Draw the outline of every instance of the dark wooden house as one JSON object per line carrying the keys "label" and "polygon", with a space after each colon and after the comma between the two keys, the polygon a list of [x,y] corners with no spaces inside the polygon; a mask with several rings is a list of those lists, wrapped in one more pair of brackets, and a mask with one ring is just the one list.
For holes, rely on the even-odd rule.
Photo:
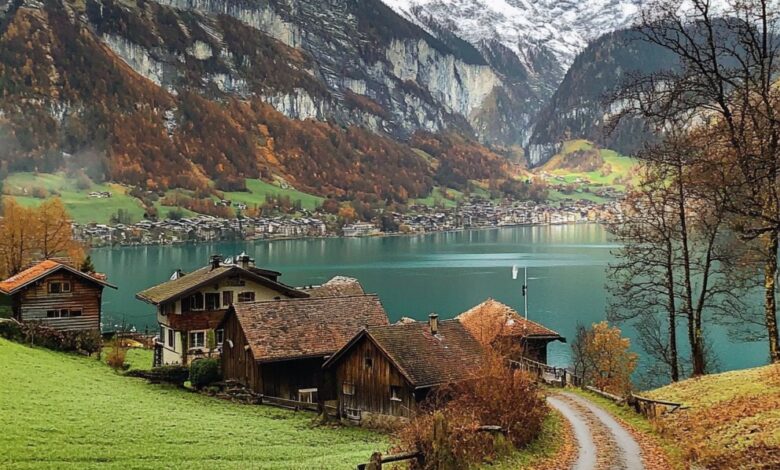
{"label": "dark wooden house", "polygon": [[344,345],[363,327],[388,324],[387,316],[378,298],[374,295],[359,295],[302,299],[287,299],[237,304],[228,311],[221,326],[225,336],[222,352],[223,378],[239,380],[256,392],[267,396],[302,401],[315,402],[335,399],[335,387],[323,374],[322,366],[326,358]]}
{"label": "dark wooden house", "polygon": [[547,347],[550,342],[557,341],[566,342],[565,338],[556,332],[538,323],[526,319],[509,306],[492,299],[488,299],[484,302],[463,313],[456,317],[483,346],[489,347],[511,359],[518,360],[525,358],[545,364],[547,363]]}
{"label": "dark wooden house", "polygon": [[54,260],[45,260],[5,280],[0,283],[0,294],[10,297],[13,317],[21,321],[38,321],[50,327],[60,330],[101,330],[102,292],[105,286],[117,289],[98,274],[82,272],[68,264]]}
{"label": "dark wooden house", "polygon": [[436,315],[432,315],[428,322],[417,322],[411,321],[385,326],[369,327],[361,331],[325,363],[324,368],[334,374],[337,387],[339,407],[342,416],[350,420],[371,426],[394,425],[397,418],[410,418],[416,413],[418,405],[434,388],[476,377],[485,358],[485,350],[458,320],[439,321]]}

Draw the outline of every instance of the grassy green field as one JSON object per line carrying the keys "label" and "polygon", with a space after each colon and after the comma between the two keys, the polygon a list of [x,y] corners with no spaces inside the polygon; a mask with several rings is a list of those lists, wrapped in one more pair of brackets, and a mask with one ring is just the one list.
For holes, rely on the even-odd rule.
{"label": "grassy green field", "polygon": [[95,359],[30,348],[0,338],[0,362],[4,376],[0,388],[0,412],[3,433],[0,468],[233,468],[353,468],[357,463],[366,461],[373,451],[386,449],[388,444],[385,436],[356,428],[326,427],[313,424],[313,415],[262,406],[240,405],[165,386],[151,385],[142,380],[122,377]]}
{"label": "grassy green field", "polygon": [[555,468],[551,465],[546,465],[562,451],[566,438],[564,427],[564,418],[559,414],[554,412],[548,415],[543,424],[542,432],[527,448],[485,468],[500,470],[509,470],[535,469]]}
{"label": "grassy green field", "polygon": [[246,179],[246,185],[249,192],[225,192],[225,198],[235,202],[241,202],[250,207],[257,205],[262,205],[266,200],[266,195],[271,195],[275,197],[283,196],[287,196],[293,201],[300,200],[303,208],[313,210],[322,204],[324,198],[316,196],[289,188],[284,189],[280,186],[257,179]]}
{"label": "grassy green field", "polygon": [[[635,183],[636,179],[631,170],[637,164],[635,159],[621,155],[613,150],[596,148],[591,142],[584,140],[574,140],[565,142],[560,153],[554,156],[539,169],[562,178],[567,183],[573,183],[578,179],[588,179],[593,187],[604,186],[611,186],[621,190],[625,189],[625,182]],[[593,171],[579,171],[566,167],[563,161],[566,156],[579,151],[598,151],[604,163],[600,169]],[[608,165],[611,171],[604,171]]]}
{"label": "grassy green field", "polygon": [[[110,217],[120,209],[124,210],[135,220],[141,220],[144,210],[139,200],[127,194],[128,188],[115,184],[94,184],[88,189],[78,189],[75,181],[63,173],[50,174],[38,173],[13,173],[6,179],[4,190],[12,195],[20,204],[27,206],[37,206],[45,200],[31,196],[34,188],[44,188],[48,193],[48,198],[58,194],[70,214],[76,222],[83,223],[95,222],[100,223],[105,223],[109,221]],[[93,191],[107,191],[112,193],[112,197],[104,199],[91,198],[87,195]]]}

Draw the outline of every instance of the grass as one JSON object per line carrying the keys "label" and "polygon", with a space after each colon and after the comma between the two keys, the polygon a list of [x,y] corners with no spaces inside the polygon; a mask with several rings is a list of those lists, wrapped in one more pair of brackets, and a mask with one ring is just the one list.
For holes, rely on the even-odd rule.
{"label": "grass", "polygon": [[265,203],[267,194],[276,197],[288,196],[293,201],[300,200],[303,208],[311,210],[315,209],[321,205],[325,198],[316,196],[290,188],[282,188],[281,185],[273,184],[257,179],[246,179],[246,185],[249,192],[225,192],[225,199],[246,204],[249,207]]}
{"label": "grass", "polygon": [[[5,191],[10,192],[19,203],[25,206],[36,206],[42,203],[44,199],[32,197],[32,188],[44,188],[51,195],[59,194],[70,215],[78,223],[107,223],[113,214],[122,209],[128,213],[133,220],[140,220],[144,212],[143,206],[139,200],[129,195],[126,187],[116,184],[94,184],[88,189],[78,189],[74,180],[63,173],[48,174],[44,173],[15,173],[8,176],[5,182]],[[107,191],[112,193],[112,197],[104,199],[91,198],[87,195],[93,191]]]}
{"label": "grass", "polygon": [[[635,177],[631,171],[636,164],[636,160],[630,157],[624,156],[612,150],[596,148],[592,143],[586,140],[573,140],[564,142],[561,152],[553,157],[541,167],[541,170],[563,178],[566,183],[573,183],[578,179],[586,179],[590,181],[593,189],[603,186],[610,186],[620,190],[625,190],[625,182],[636,183]],[[563,162],[564,157],[578,151],[598,151],[605,164],[599,169],[594,171],[577,171],[566,167]],[[611,169],[608,173],[603,171],[608,164]]]}
{"label": "grass", "polygon": [[363,429],[317,426],[312,423],[313,415],[262,406],[240,405],[165,386],[151,385],[142,380],[128,378],[117,374],[95,359],[31,348],[0,339],[0,362],[3,366],[3,379],[0,388],[0,414],[3,418],[3,450],[0,454],[1,468],[166,468],[353,468],[357,463],[366,461],[373,451],[387,449],[387,437]]}
{"label": "grass", "polygon": [[751,468],[755,461],[770,465],[762,468],[780,468],[780,364],[710,375],[684,381],[642,394],[646,397],[682,403],[690,408],[662,416],[657,423],[664,434],[683,443],[686,458],[709,468]]}
{"label": "grass", "polygon": [[452,208],[456,206],[458,201],[463,198],[463,193],[459,191],[452,189],[440,187],[436,186],[432,191],[430,195],[424,198],[420,198],[412,200],[413,204],[425,205],[433,207],[439,204],[446,208]]}
{"label": "grass", "polygon": [[561,452],[566,442],[566,436],[564,419],[558,412],[550,412],[544,422],[540,435],[525,449],[516,452],[512,455],[494,464],[483,466],[487,469],[504,470],[512,469],[516,470],[542,468],[552,459]]}

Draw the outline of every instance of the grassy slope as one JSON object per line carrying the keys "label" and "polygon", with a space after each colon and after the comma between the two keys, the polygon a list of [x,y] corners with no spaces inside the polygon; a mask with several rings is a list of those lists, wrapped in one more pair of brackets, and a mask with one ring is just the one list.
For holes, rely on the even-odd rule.
{"label": "grassy slope", "polygon": [[317,427],[312,424],[312,415],[261,406],[239,405],[167,387],[150,385],[141,380],[123,377],[114,373],[102,363],[93,359],[30,348],[0,339],[0,362],[3,366],[3,379],[0,385],[0,414],[3,418],[3,440],[0,464],[1,468],[88,468],[100,466],[119,468],[276,468],[353,468],[356,463],[366,460],[374,450],[384,450],[387,446],[386,437],[360,429]]}
{"label": "grassy slope", "polygon": [[655,390],[646,394],[650,398],[679,402],[688,405],[689,409],[665,415],[658,424],[663,432],[682,443],[687,457],[714,468],[730,468],[724,465],[751,467],[752,462],[773,463],[780,469],[780,365],[775,365],[711,375],[696,379],[690,379]]}
{"label": "grassy slope", "polygon": [[255,205],[262,205],[265,201],[268,194],[275,196],[289,196],[292,201],[300,200],[303,208],[312,210],[322,204],[324,198],[316,196],[289,188],[285,190],[279,186],[257,179],[246,179],[246,185],[249,192],[225,192],[225,198],[229,200],[244,203],[251,207]]}
{"label": "grassy slope", "polygon": [[[75,182],[62,173],[51,174],[39,173],[16,173],[9,176],[5,183],[5,191],[11,193],[20,204],[28,206],[37,206],[44,200],[24,195],[24,188],[30,195],[33,188],[45,188],[51,195],[58,192],[74,221],[81,223],[95,222],[100,223],[107,223],[112,215],[121,209],[129,213],[133,221],[139,221],[143,216],[144,210],[141,201],[127,194],[128,188],[115,184],[94,184],[89,189],[83,190],[77,188]],[[292,189],[283,189],[276,185],[255,179],[247,179],[247,187],[250,192],[225,192],[225,198],[252,206],[264,203],[267,194],[278,196],[289,196],[292,201],[301,200],[303,207],[311,210],[320,205],[324,199]],[[113,197],[105,199],[88,198],[88,194],[93,191],[110,191]],[[157,201],[156,205],[160,217],[165,217],[172,207],[164,206]],[[184,216],[193,216],[193,212],[183,209]]]}
{"label": "grassy slope", "polygon": [[[141,220],[144,211],[140,201],[128,195],[125,187],[114,184],[93,184],[91,188],[84,190],[77,189],[75,182],[63,173],[49,174],[17,173],[9,175],[5,183],[5,191],[11,192],[20,204],[30,206],[37,206],[44,200],[28,196],[19,196],[25,187],[30,192],[33,188],[40,187],[50,192],[57,192],[74,220],[81,223],[87,223],[91,222],[106,223],[118,209],[124,209],[136,220]],[[105,199],[88,198],[88,194],[93,191],[110,191],[113,197]]]}
{"label": "grassy slope", "polygon": [[587,150],[591,150],[595,148],[593,144],[585,140],[574,140],[565,142],[562,151],[553,157],[541,167],[541,171],[545,171],[554,175],[562,176],[568,184],[573,182],[578,178],[585,178],[591,181],[595,185],[615,186],[618,189],[624,189],[624,184],[615,184],[615,180],[622,178],[629,174],[636,161],[629,157],[623,156],[611,150],[605,149],[599,149],[600,153],[605,165],[610,165],[612,170],[608,175],[602,175],[600,170],[588,172],[575,171],[563,167],[562,161],[564,156],[578,151]]}

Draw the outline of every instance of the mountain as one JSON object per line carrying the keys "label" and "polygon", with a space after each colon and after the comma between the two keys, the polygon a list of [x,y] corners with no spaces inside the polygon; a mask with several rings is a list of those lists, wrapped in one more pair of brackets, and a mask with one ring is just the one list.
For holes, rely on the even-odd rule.
{"label": "mountain", "polygon": [[542,0],[384,0],[393,9],[436,36],[440,36],[442,32],[462,38],[481,51],[502,48],[514,54],[526,73],[534,79],[540,95],[543,99],[554,90],[575,58],[590,42],[603,34],[630,26],[638,11],[639,0],[598,0],[576,1]]}
{"label": "mountain", "polygon": [[[175,0],[130,2],[110,0],[21,0],[0,3],[0,139],[4,143],[2,161],[6,171],[50,171],[65,166],[84,166],[97,176],[154,190],[176,187],[207,190],[214,179],[221,189],[240,189],[242,177],[282,177],[297,187],[323,196],[371,195],[375,198],[398,200],[428,195],[434,183],[447,185],[453,165],[425,161],[406,142],[414,138],[447,142],[442,146],[477,146],[494,138],[510,144],[516,137],[510,124],[521,118],[523,86],[506,83],[467,43],[445,44],[376,1],[332,1],[326,9],[316,0],[273,0],[249,3],[237,0]],[[458,161],[458,180],[504,175],[505,161],[482,146],[480,152],[444,152],[440,159]]]}
{"label": "mountain", "polygon": [[628,156],[640,149],[643,142],[652,136],[639,119],[623,120],[616,129],[609,132],[605,129],[609,116],[620,111],[620,103],[608,104],[608,96],[632,74],[644,74],[675,67],[677,63],[675,57],[667,50],[641,40],[636,30],[627,29],[607,34],[593,42],[577,56],[552,98],[536,117],[533,133],[526,148],[526,155],[531,165],[538,165],[545,162],[559,150],[561,142],[572,139],[588,139],[606,148],[610,148]]}

